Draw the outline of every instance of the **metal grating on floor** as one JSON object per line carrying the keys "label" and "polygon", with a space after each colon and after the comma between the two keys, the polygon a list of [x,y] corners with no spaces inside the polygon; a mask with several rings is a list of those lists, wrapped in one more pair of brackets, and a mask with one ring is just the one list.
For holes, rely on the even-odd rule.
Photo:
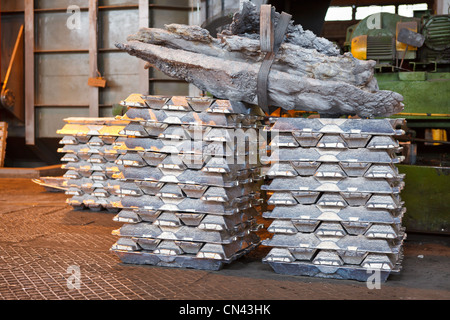
{"label": "metal grating on floor", "polygon": [[[24,179],[0,179],[0,300],[70,300],[74,299],[81,300],[212,300],[271,299],[276,300],[327,299],[450,299],[449,277],[450,247],[447,242],[437,243],[427,243],[425,239],[405,245],[404,270],[400,276],[395,276],[378,290],[369,290],[364,283],[351,281],[280,275],[273,272],[269,266],[261,263],[261,259],[267,254],[270,248],[261,246],[253,252],[218,271],[211,271],[145,266],[124,265],[109,249],[117,238],[110,233],[121,224],[113,221],[111,214],[86,211],[75,211],[64,205],[65,195],[45,192],[44,188]],[[80,289],[70,289],[68,284],[74,285],[72,274],[67,269],[72,266],[80,269]]]}

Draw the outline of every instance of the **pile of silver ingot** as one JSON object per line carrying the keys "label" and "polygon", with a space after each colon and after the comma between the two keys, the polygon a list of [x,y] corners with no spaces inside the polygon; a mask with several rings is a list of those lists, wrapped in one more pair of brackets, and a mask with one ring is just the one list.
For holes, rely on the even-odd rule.
{"label": "pile of silver ingot", "polygon": [[261,241],[256,233],[258,226],[255,219],[259,202],[260,165],[257,156],[257,139],[252,139],[265,119],[262,114],[246,108],[243,104],[203,97],[196,98],[182,97],[144,96],[135,93],[120,103],[129,109],[121,119],[130,123],[121,131],[127,138],[117,140],[114,147],[120,154],[114,162],[124,170],[113,175],[112,187],[120,197],[114,206],[122,209],[113,220],[124,223],[121,228],[112,233],[120,237],[111,249],[124,263],[216,270],[257,247]]}
{"label": "pile of silver ingot", "polygon": [[128,125],[128,121],[112,118],[68,118],[63,128],[56,132],[64,136],[60,142],[64,146],[57,150],[65,155],[60,159],[64,162],[62,168],[67,170],[64,176],[65,179],[62,185],[66,190],[66,194],[73,197],[67,199],[67,203],[76,209],[82,210],[86,208],[94,211],[107,210],[113,212],[119,211],[114,207],[114,203],[118,201],[118,196],[110,182],[114,180],[113,176],[122,170],[115,162],[119,154],[114,147],[114,143],[123,136],[120,132]]}
{"label": "pile of silver ingot", "polygon": [[277,273],[366,281],[377,271],[380,281],[385,281],[389,275],[399,271],[402,258],[402,244],[406,235],[401,223],[405,209],[399,195],[403,185],[403,175],[399,174],[395,164],[403,159],[397,154],[401,150],[395,136],[403,133],[400,127],[404,120],[386,119],[339,119],[273,118],[266,130],[271,133],[270,156],[260,158],[267,166],[264,172],[271,182],[261,187],[271,194],[267,204],[274,210],[263,213],[263,218],[274,219],[268,229],[274,237],[264,240],[262,244],[273,248],[262,261],[269,264]]}

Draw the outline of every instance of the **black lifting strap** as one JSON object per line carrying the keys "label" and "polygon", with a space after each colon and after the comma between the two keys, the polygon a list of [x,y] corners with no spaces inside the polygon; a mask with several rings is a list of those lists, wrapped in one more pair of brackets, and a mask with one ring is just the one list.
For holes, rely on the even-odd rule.
{"label": "black lifting strap", "polygon": [[258,104],[264,112],[269,114],[268,99],[268,76],[272,65],[283,41],[290,21],[292,16],[284,12],[280,13],[282,14],[274,31],[272,18],[273,14],[272,7],[269,5],[261,5],[260,22],[260,32],[261,52],[267,52],[259,71],[257,79],[257,92]]}

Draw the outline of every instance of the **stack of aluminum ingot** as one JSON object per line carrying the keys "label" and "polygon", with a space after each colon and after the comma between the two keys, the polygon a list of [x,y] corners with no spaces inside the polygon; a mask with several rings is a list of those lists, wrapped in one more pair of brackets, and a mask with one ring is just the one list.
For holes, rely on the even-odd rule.
{"label": "stack of aluminum ingot", "polygon": [[113,143],[122,136],[120,132],[128,125],[128,121],[112,118],[69,118],[64,120],[66,123],[62,129],[56,132],[64,136],[60,142],[64,146],[57,151],[64,154],[61,160],[66,163],[61,167],[68,170],[64,176],[65,180],[62,185],[66,190],[66,194],[73,196],[67,199],[67,203],[76,209],[82,209],[87,208],[93,211],[106,210],[114,212],[118,211],[112,204],[118,200],[110,188],[110,182],[113,174],[118,172],[122,169],[114,163],[118,155],[118,151],[113,148]]}
{"label": "stack of aluminum ingot", "polygon": [[266,129],[271,133],[270,156],[260,158],[265,163],[270,163],[264,171],[270,182],[262,187],[271,195],[267,203],[274,209],[263,214],[263,218],[274,219],[268,230],[275,235],[261,244],[273,247],[263,261],[271,266],[277,273],[357,280],[365,281],[377,271],[380,280],[385,281],[390,274],[399,271],[402,258],[402,244],[406,235],[401,223],[405,209],[399,195],[403,185],[403,177],[394,165],[402,160],[397,154],[401,149],[395,137],[404,131],[396,129],[404,120],[382,119],[338,119],[274,118]]}
{"label": "stack of aluminum ingot", "polygon": [[[117,179],[110,184],[120,198],[114,205],[121,210],[114,220],[126,223],[113,233],[120,237],[111,249],[125,263],[217,270],[221,267],[255,248],[261,242],[255,232],[257,228],[255,206],[259,204],[259,186],[260,169],[258,158],[257,133],[263,119],[259,114],[255,115],[242,104],[202,97],[198,98],[180,97],[144,96],[133,94],[121,103],[129,108],[123,119],[131,123],[122,131],[128,137],[115,143],[115,148],[122,153],[116,160],[116,164],[123,166],[123,171],[112,176]],[[244,143],[246,135],[251,140]]]}

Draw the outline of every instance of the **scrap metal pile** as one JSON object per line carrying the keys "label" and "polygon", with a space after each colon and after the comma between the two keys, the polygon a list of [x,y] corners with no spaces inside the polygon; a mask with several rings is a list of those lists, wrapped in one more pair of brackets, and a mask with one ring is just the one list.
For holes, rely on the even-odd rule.
{"label": "scrap metal pile", "polygon": [[[375,61],[366,61],[355,59],[350,53],[340,54],[338,48],[330,41],[319,37],[291,21],[287,25],[286,34],[281,41],[278,51],[267,75],[267,101],[269,106],[280,107],[286,110],[301,110],[317,112],[323,115],[357,115],[364,118],[389,116],[403,110],[403,97],[398,93],[386,90],[379,90],[374,73]],[[189,82],[219,98],[261,105],[258,95],[260,70],[267,53],[261,50],[262,36],[260,36],[260,9],[249,1],[245,1],[241,12],[236,13],[230,26],[215,38],[211,37],[208,31],[198,26],[174,24],[166,25],[164,29],[156,28],[141,28],[137,34],[129,36],[127,43],[116,43],[118,48],[146,61],[169,76]],[[272,10],[273,29],[278,28],[282,15]]]}
{"label": "scrap metal pile", "polygon": [[[401,223],[405,209],[399,195],[403,185],[403,178],[394,165],[401,161],[399,144],[395,139],[403,120],[369,119],[375,117],[386,117],[401,111],[403,97],[397,93],[379,89],[374,74],[374,61],[358,61],[350,54],[341,55],[332,43],[292,23],[289,15],[269,9],[275,34],[286,33],[274,52],[263,51],[259,12],[251,2],[245,1],[241,12],[236,13],[230,26],[215,38],[199,26],[169,25],[162,29],[142,29],[118,47],[146,61],[170,76],[185,80],[214,95],[215,99],[206,97],[152,96],[133,94],[121,103],[129,110],[116,120],[85,122],[71,118],[62,130],[67,174],[71,206],[77,207],[102,208],[120,211],[114,219],[125,224],[113,233],[120,237],[111,249],[123,262],[216,270],[258,246],[261,242],[256,233],[260,189],[270,193],[269,209],[262,217],[274,220],[268,229],[274,236],[262,243],[272,248],[263,260],[279,273],[348,279],[367,280],[370,275],[367,270],[379,271],[383,280],[400,270],[405,233]],[[273,118],[267,123],[261,108],[267,112],[269,107],[319,112],[321,118]],[[267,67],[268,57],[272,63],[266,71],[267,81],[261,88],[261,65]],[[269,133],[269,146],[260,147],[260,133]],[[270,154],[261,158],[267,166],[261,167],[258,152],[267,150]],[[258,103],[261,96],[265,103]]]}
{"label": "scrap metal pile", "polygon": [[274,219],[267,231],[274,233],[271,239],[266,240],[262,243],[273,248],[263,260],[279,273],[360,280],[365,281],[373,274],[367,270],[378,270],[383,281],[391,274],[399,271],[402,258],[402,245],[405,233],[401,223],[405,209],[399,195],[403,185],[403,175],[399,174],[395,164],[403,160],[398,154],[400,147],[394,136],[404,133],[402,129],[396,130],[404,121],[385,119],[327,119],[275,118],[267,129],[272,135],[270,156],[261,159],[269,164],[265,173],[271,182],[261,187],[272,194],[268,202],[274,209],[263,214],[265,218]]}

